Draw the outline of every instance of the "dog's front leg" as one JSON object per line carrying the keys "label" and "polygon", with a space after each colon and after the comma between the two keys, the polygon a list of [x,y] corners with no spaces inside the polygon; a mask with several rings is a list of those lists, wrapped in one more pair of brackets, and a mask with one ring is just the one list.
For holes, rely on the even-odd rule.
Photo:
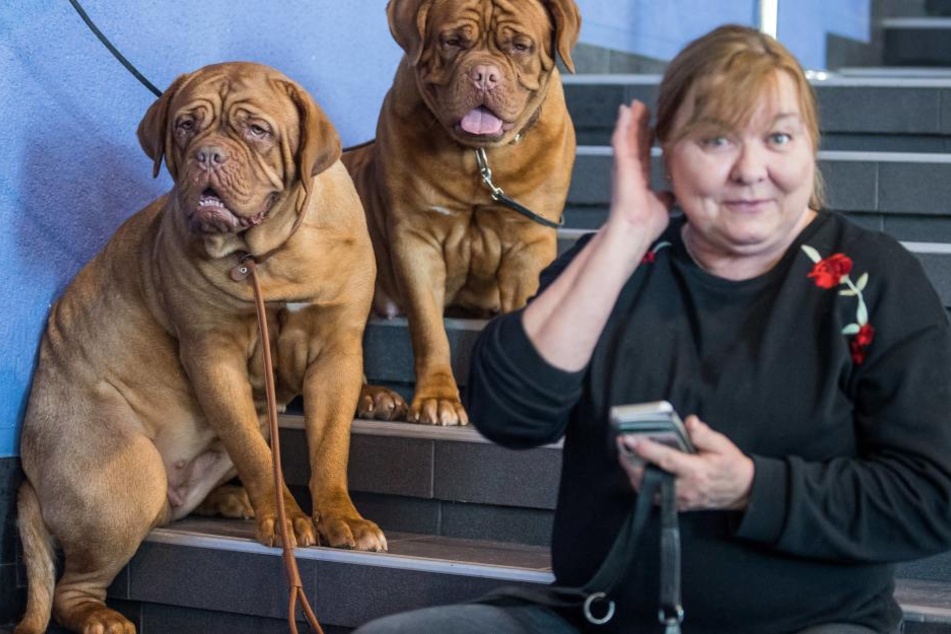
{"label": "dog's front leg", "polygon": [[349,301],[327,306],[311,306],[281,313],[282,324],[278,347],[281,362],[279,370],[284,385],[298,387],[302,393],[311,472],[310,485],[314,518],[322,543],[335,547],[374,551],[387,550],[384,534],[376,524],[363,518],[356,510],[349,496],[347,474],[352,416],[362,385],[363,350],[362,345],[367,304],[361,301]]}
{"label": "dog's front leg", "polygon": [[[181,340],[182,361],[194,388],[196,396],[211,426],[223,443],[251,500],[257,525],[257,540],[271,547],[282,542],[278,525],[273,464],[268,444],[260,429],[247,368],[248,351],[240,345],[233,332],[206,334],[199,338]],[[283,492],[289,532],[294,546],[307,546],[316,544],[316,534],[310,517],[302,511],[285,487]]]}
{"label": "dog's front leg", "polygon": [[501,314],[507,313],[524,307],[529,299],[537,292],[541,270],[555,258],[557,248],[555,231],[546,228],[540,230],[551,234],[542,234],[536,239],[532,240],[527,237],[524,241],[508,248],[497,273],[497,282],[499,290]]}
{"label": "dog's front leg", "polygon": [[414,239],[402,239],[393,251],[394,266],[406,310],[414,355],[416,386],[408,417],[411,422],[439,425],[464,425],[468,423],[467,415],[461,403],[458,387],[452,372],[450,347],[443,320],[445,304],[446,266],[441,251],[428,242]]}

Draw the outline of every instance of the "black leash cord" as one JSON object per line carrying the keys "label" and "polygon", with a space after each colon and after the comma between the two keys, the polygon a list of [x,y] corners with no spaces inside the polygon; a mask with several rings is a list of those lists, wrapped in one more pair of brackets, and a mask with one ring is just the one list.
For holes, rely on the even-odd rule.
{"label": "black leash cord", "polygon": [[70,3],[89,28],[97,37],[100,41],[125,68],[156,96],[161,96],[162,92],[156,87],[135,68],[112,44],[91,20],[77,0],[69,0]]}

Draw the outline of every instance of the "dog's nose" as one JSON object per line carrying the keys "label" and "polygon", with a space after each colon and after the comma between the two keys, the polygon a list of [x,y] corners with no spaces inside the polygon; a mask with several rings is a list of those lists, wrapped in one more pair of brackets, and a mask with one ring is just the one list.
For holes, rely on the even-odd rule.
{"label": "dog's nose", "polygon": [[219,146],[210,145],[200,147],[196,150],[195,157],[201,166],[207,168],[215,168],[226,162],[227,158],[225,150]]}
{"label": "dog's nose", "polygon": [[499,68],[493,65],[479,64],[474,67],[470,72],[470,77],[476,87],[484,91],[488,91],[493,89],[498,85],[501,75]]}

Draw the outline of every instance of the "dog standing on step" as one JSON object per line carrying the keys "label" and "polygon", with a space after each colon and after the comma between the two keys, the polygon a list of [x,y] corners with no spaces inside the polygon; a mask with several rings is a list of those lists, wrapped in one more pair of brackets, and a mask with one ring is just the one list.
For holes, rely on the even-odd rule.
{"label": "dog standing on step", "polygon": [[[175,183],[173,189],[125,222],[101,252],[78,274],[52,309],[42,343],[22,433],[22,464],[27,478],[19,491],[19,524],[29,582],[27,611],[15,634],[44,633],[52,609],[58,621],[75,632],[133,633],[134,625],[104,604],[107,588],[152,528],[182,517],[202,503],[255,519],[257,539],[269,546],[280,540],[271,457],[267,442],[262,351],[251,284],[238,275],[244,257],[253,256],[265,297],[280,405],[302,392],[311,467],[312,520],[284,489],[289,533],[299,547],[318,543],[367,550],[386,550],[386,540],[377,525],[360,517],[349,497],[346,478],[350,425],[362,384],[362,338],[372,299],[375,268],[364,212],[340,157],[340,140],[326,116],[302,87],[269,67],[246,63],[212,65],[178,78],[145,114],[138,136],[158,175],[163,158]],[[248,497],[215,488],[238,473]],[[54,588],[54,545],[64,549],[64,574]]]}
{"label": "dog standing on step", "polygon": [[[556,256],[556,229],[566,198],[575,155],[575,137],[555,60],[557,53],[569,70],[574,70],[570,54],[580,31],[580,15],[573,0],[390,0],[387,9],[390,30],[405,53],[381,110],[375,141],[346,152],[344,158],[366,209],[378,267],[375,311],[388,317],[405,311],[413,345],[416,385],[408,416],[411,421],[444,425],[468,423],[450,363],[450,349],[443,322],[445,308],[458,308],[466,314],[483,317],[520,308],[537,289],[538,274]],[[366,391],[357,415],[384,417],[405,408],[398,396]],[[479,168],[489,169],[492,183],[523,210],[494,197]]]}

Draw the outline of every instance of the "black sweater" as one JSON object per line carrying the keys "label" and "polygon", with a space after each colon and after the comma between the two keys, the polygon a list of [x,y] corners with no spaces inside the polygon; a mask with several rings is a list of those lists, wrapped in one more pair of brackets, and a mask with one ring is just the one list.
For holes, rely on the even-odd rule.
{"label": "black sweater", "polygon": [[[470,416],[483,435],[510,448],[530,448],[564,438],[563,464],[552,544],[555,583],[579,587],[597,571],[635,497],[618,460],[606,417],[611,405],[667,399],[683,417],[694,413],[754,459],[755,474],[748,506],[744,512],[712,511],[682,513],[684,634],[779,634],[826,622],[852,622],[886,632],[898,623],[901,613],[893,598],[893,562],[928,556],[951,546],[951,333],[944,309],[916,259],[890,237],[855,226],[837,214],[823,213],[805,229],[774,269],[757,278],[737,282],[716,278],[699,269],[686,254],[680,235],[682,221],[674,221],[624,287],[588,367],[572,374],[547,365],[526,337],[519,312],[489,322],[474,351],[468,396]],[[658,531],[655,515],[619,599],[618,614],[601,632],[657,632]],[[549,284],[587,241],[583,239],[542,274],[542,286]]]}

